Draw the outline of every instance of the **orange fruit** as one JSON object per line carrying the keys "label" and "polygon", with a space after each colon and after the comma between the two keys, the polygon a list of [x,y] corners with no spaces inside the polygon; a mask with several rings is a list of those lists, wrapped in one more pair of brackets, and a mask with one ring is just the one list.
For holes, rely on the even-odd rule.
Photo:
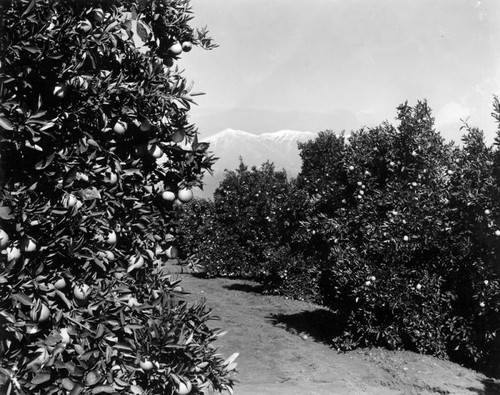
{"label": "orange fruit", "polygon": [[30,317],[32,321],[39,322],[44,322],[48,320],[50,316],[50,310],[46,304],[40,303],[41,304],[37,307],[39,308],[35,307],[30,311]]}
{"label": "orange fruit", "polygon": [[175,56],[179,55],[182,53],[183,49],[182,45],[178,42],[174,43],[169,49],[170,54],[171,54]]}
{"label": "orange fruit", "polygon": [[118,120],[115,124],[113,128],[114,132],[118,134],[122,134],[126,132],[128,127],[126,123],[124,121]]}
{"label": "orange fruit", "polygon": [[178,256],[178,248],[175,246],[169,246],[165,251],[167,258],[172,259],[176,259]]}
{"label": "orange fruit", "polygon": [[178,200],[183,203],[187,203],[191,201],[193,199],[194,195],[191,189],[185,188],[183,188],[179,190],[177,196]]}
{"label": "orange fruit", "polygon": [[141,359],[140,363],[140,367],[145,371],[149,371],[153,369],[154,365],[149,359]]}
{"label": "orange fruit", "polygon": [[176,195],[171,191],[164,191],[162,194],[162,198],[167,201],[171,202],[175,200],[176,199]]}
{"label": "orange fruit", "polygon": [[73,290],[73,294],[76,300],[82,302],[87,301],[87,300],[91,293],[91,287],[86,284],[80,284],[75,286]]}

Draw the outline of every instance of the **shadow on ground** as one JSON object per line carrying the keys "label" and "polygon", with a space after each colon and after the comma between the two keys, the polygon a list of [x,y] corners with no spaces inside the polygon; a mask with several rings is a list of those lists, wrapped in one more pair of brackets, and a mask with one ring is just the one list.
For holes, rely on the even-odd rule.
{"label": "shadow on ground", "polygon": [[251,293],[262,294],[264,289],[263,285],[257,284],[239,283],[236,283],[222,287],[226,289]]}
{"label": "shadow on ground", "polygon": [[341,326],[338,321],[337,316],[329,310],[319,308],[312,311],[305,311],[294,314],[274,314],[268,317],[268,319],[274,326],[282,327],[288,331],[294,333],[299,333],[308,335],[317,341],[328,345],[332,345],[332,338],[338,335],[341,331]]}
{"label": "shadow on ground", "polygon": [[475,392],[479,395],[496,395],[500,394],[500,381],[495,379],[485,378],[487,379],[481,380],[484,386],[484,388],[483,389],[473,388],[468,388],[471,392]]}

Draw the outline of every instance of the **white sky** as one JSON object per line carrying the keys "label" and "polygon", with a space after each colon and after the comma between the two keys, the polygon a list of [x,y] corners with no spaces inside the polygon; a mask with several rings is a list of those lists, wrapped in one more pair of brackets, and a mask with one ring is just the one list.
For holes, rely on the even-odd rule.
{"label": "white sky", "polygon": [[[255,133],[274,131],[263,130],[267,117],[276,116],[277,121],[269,126],[275,129],[290,129],[316,131],[332,128],[357,129],[361,125],[374,126],[386,120],[393,122],[396,115],[396,107],[407,99],[412,106],[419,99],[427,99],[434,112],[437,127],[446,138],[460,139],[460,118],[468,120],[469,124],[483,128],[490,143],[496,132],[496,125],[491,116],[493,94],[500,94],[500,1],[450,0],[192,0],[194,15],[192,25],[198,27],[207,26],[219,47],[210,52],[196,48],[179,62],[187,78],[195,82],[195,90],[206,92],[206,96],[197,97],[199,106],[193,109],[191,119],[198,126],[202,136],[213,134],[226,128],[240,129]],[[320,115],[330,114],[332,125],[325,125],[325,117]],[[344,114],[343,122],[336,123],[337,114]]]}

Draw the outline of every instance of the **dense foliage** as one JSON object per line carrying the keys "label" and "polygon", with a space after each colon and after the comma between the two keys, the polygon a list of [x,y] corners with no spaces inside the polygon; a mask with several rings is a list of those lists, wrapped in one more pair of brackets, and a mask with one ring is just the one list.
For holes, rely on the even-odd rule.
{"label": "dense foliage", "polygon": [[[398,128],[387,124],[372,130],[353,133],[348,140],[329,134],[323,134],[315,141],[302,145],[304,167],[301,175],[302,184],[316,201],[305,226],[323,236],[317,247],[328,252],[328,257],[321,275],[320,286],[324,304],[337,311],[344,324],[344,331],[333,340],[342,349],[358,346],[383,345],[390,348],[404,348],[441,356],[450,355],[461,361],[489,365],[498,354],[499,273],[497,265],[500,249],[498,182],[495,178],[494,150],[485,146],[482,132],[468,127],[461,148],[446,143],[434,129],[430,111],[425,103],[419,103],[413,108],[403,104],[398,109]],[[325,185],[316,191],[318,178],[322,178]]]}
{"label": "dense foliage", "polygon": [[[454,359],[492,372],[497,369],[500,352],[500,199],[500,137],[492,148],[485,144],[482,132],[465,124],[462,146],[446,142],[435,129],[431,112],[425,101],[412,107],[407,104],[399,105],[396,125],[385,123],[377,127],[354,132],[348,137],[327,131],[320,133],[316,139],[299,145],[303,167],[296,181],[289,181],[266,172],[269,164],[246,174],[244,168],[227,174],[212,202],[207,203],[205,216],[210,219],[210,232],[205,231],[204,245],[214,245],[213,254],[204,256],[209,272],[218,275],[253,276],[273,291],[287,295],[320,301],[337,314],[338,328],[332,328],[332,343],[339,349],[377,345],[395,349],[408,349]],[[495,99],[495,118],[500,116],[500,106]],[[266,200],[255,199],[263,192],[268,194]],[[249,177],[260,180],[262,184],[246,181]],[[280,190],[279,199],[268,191]],[[200,219],[201,228],[208,223]]]}
{"label": "dense foliage", "polygon": [[204,31],[195,30],[188,25],[192,17],[188,0],[112,1],[14,0],[1,3],[0,136],[0,388],[1,394],[200,393],[209,385],[217,390],[232,389],[232,361],[223,361],[212,344],[218,335],[206,326],[211,313],[203,303],[189,306],[175,298],[175,283],[164,267],[173,200],[189,201],[192,187],[200,184],[204,169],[209,170],[213,160],[207,153],[207,144],[198,144],[196,129],[186,120],[193,94],[174,61],[194,45],[209,49],[214,46]]}
{"label": "dense foliage", "polygon": [[254,167],[250,169],[241,161],[239,168],[234,171],[228,171],[224,179],[216,190],[213,201],[198,201],[186,208],[187,212],[181,216],[181,223],[179,229],[185,233],[180,237],[183,247],[197,253],[205,263],[206,274],[209,276],[222,275],[241,277],[260,277],[266,275],[268,257],[272,254],[278,245],[285,244],[292,235],[290,222],[284,224],[285,217],[289,222],[292,217],[291,208],[284,204],[287,197],[291,195],[293,186],[288,182],[285,171],[276,171],[271,163],[264,163],[260,169]]}

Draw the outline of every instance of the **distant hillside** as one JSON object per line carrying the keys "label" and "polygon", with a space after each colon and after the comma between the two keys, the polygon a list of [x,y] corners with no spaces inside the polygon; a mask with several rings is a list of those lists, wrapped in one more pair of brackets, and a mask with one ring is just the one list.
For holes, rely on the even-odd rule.
{"label": "distant hillside", "polygon": [[192,119],[203,136],[211,136],[218,133],[229,125],[234,129],[244,130],[253,134],[271,133],[280,130],[308,130],[317,132],[328,129],[338,131],[347,130],[355,130],[365,125],[377,125],[379,120],[373,118],[369,113],[363,112],[353,113],[346,110],[332,110],[327,113],[304,111],[281,111],[258,109],[249,109],[235,108],[223,111],[203,106],[203,108],[194,108],[196,114]]}
{"label": "distant hillside", "polygon": [[271,133],[265,133],[257,135],[243,131],[231,129],[226,129],[203,140],[210,143],[210,151],[219,159],[214,166],[214,173],[213,177],[207,174],[204,179],[205,185],[204,190],[196,193],[197,197],[211,198],[215,190],[223,178],[225,169],[232,170],[238,168],[240,156],[247,166],[259,166],[268,160],[274,163],[277,170],[285,169],[289,177],[294,177],[300,172],[301,164],[297,143],[315,139],[318,133],[302,131],[283,130]]}

